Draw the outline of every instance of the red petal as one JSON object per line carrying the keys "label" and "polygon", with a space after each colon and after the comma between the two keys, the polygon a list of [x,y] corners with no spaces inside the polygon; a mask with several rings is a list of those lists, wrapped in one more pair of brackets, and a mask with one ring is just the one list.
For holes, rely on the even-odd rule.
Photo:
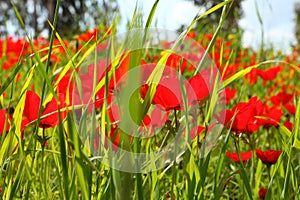
{"label": "red petal", "polygon": [[[46,128],[53,127],[57,125],[59,121],[58,118],[58,107],[59,109],[57,102],[54,97],[53,97],[51,101],[48,103],[47,104],[41,116],[41,118],[43,118],[40,122],[40,127]],[[61,94],[58,94],[60,105],[60,109],[65,109],[64,108],[66,107],[65,99],[65,95]],[[60,112],[60,117],[62,121],[66,116],[66,111],[62,111],[62,110]],[[43,117],[44,115],[44,119]]]}
{"label": "red petal", "polygon": [[[250,152],[240,152],[241,159],[243,162],[249,160],[252,156],[252,151],[248,151]],[[239,158],[237,152],[226,152],[226,154],[229,158],[235,162],[239,162]]]}
{"label": "red petal", "polygon": [[34,92],[30,90],[29,89],[26,93],[25,105],[24,107],[23,116],[27,117],[27,118],[30,122],[36,120],[37,120],[38,116],[40,101],[40,97]]}
{"label": "red petal", "polygon": [[4,130],[5,124],[6,122],[6,131],[8,131],[10,127],[9,122],[6,121],[7,117],[6,119],[6,110],[2,109],[4,110],[0,110],[0,134],[2,134]]}

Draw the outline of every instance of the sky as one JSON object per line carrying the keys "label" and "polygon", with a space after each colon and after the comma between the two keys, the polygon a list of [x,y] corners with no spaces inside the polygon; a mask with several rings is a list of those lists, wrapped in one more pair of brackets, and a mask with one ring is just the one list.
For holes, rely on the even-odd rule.
{"label": "sky", "polygon": [[[239,23],[240,27],[244,29],[243,43],[245,47],[251,46],[255,49],[259,47],[261,40],[261,34],[262,28],[258,18],[255,4],[257,3],[258,9],[263,21],[264,40],[268,45],[272,45],[277,50],[282,50],[289,53],[291,43],[295,45],[296,41],[294,35],[294,25],[295,27],[293,7],[296,2],[300,2],[300,0],[243,0],[242,6],[244,13],[243,17],[240,19]],[[197,13],[200,8],[193,5],[192,1],[180,0],[160,0],[155,14],[154,23],[156,27],[171,30],[175,30],[182,24],[188,25]],[[136,2],[136,0],[118,0],[119,4],[119,8],[122,16],[121,29],[125,29],[125,22],[131,19]],[[139,0],[138,4],[141,8],[146,20],[146,16],[150,13],[151,8],[155,0]]]}

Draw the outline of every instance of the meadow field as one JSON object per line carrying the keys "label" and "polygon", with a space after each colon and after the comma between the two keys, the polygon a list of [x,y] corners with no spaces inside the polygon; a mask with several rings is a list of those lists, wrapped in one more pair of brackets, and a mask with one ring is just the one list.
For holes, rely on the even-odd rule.
{"label": "meadow field", "polygon": [[[258,50],[244,47],[238,34],[221,31],[230,0],[225,1],[196,17],[184,31],[178,32],[155,28],[152,23],[158,1],[156,1],[145,23],[141,23],[140,16],[135,12],[126,32],[118,32],[116,22],[107,27],[100,25],[82,34],[74,34],[73,39],[64,39],[55,29],[58,19],[56,10],[49,39],[41,37],[33,38],[28,35],[22,38],[8,36],[0,40],[0,199],[162,199],[300,199],[300,135],[299,131],[300,103],[300,79],[299,50],[295,48],[288,54],[263,46]],[[212,32],[202,32],[193,28],[195,24],[219,9],[223,10],[218,25]],[[18,17],[19,23],[23,25],[22,18]],[[16,8],[14,13],[19,16]],[[23,26],[24,34],[27,27]]]}

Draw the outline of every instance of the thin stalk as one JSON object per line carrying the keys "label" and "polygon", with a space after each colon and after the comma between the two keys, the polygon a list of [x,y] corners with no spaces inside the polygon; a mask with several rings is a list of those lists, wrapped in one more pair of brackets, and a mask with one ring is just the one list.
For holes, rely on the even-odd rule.
{"label": "thin stalk", "polygon": [[[176,140],[175,138],[174,149],[174,156],[173,161],[174,163],[172,167],[172,176],[171,193],[171,199],[175,199],[174,187],[176,187],[175,183],[176,181],[177,173],[176,166],[177,168],[176,163],[176,159],[177,149]],[[178,124],[179,126],[177,116],[176,110],[174,107],[174,111],[175,125],[175,130],[176,130],[175,134],[177,133],[178,129]],[[176,135],[175,136],[176,138]]]}

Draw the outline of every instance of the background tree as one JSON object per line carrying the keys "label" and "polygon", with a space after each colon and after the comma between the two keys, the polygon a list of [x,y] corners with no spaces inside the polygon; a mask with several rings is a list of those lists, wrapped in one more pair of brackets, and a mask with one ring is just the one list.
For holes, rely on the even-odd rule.
{"label": "background tree", "polygon": [[295,37],[297,41],[297,45],[299,46],[300,42],[300,3],[298,2],[299,3],[295,3],[294,7],[295,19]]}
{"label": "background tree", "polygon": [[[226,32],[231,33],[236,32],[239,30],[239,26],[238,22],[241,17],[242,17],[243,13],[242,6],[241,7],[242,0],[233,0],[230,4],[227,13],[226,18],[224,22],[223,29]],[[218,25],[222,11],[222,9],[218,9],[218,10],[209,15],[202,20],[197,24],[198,28],[200,28],[203,30],[216,27]],[[221,0],[192,0],[196,6],[202,6],[206,9],[204,10],[208,10],[211,8],[224,1]]]}
{"label": "background tree", "polygon": [[[83,32],[102,23],[104,25],[108,25],[113,18],[113,16],[118,10],[118,8],[116,0],[92,0],[88,1],[82,0],[61,0],[61,5],[60,5],[57,29],[62,36],[66,37],[79,33]],[[32,33],[35,37],[42,33],[47,33],[50,28],[47,21],[53,22],[54,11],[57,0],[15,0],[14,3],[22,18],[28,31]],[[0,0],[0,31],[2,35],[8,33],[8,29],[15,28],[14,34],[19,35],[21,34],[20,29],[21,28],[18,21],[11,4],[9,0]]]}

